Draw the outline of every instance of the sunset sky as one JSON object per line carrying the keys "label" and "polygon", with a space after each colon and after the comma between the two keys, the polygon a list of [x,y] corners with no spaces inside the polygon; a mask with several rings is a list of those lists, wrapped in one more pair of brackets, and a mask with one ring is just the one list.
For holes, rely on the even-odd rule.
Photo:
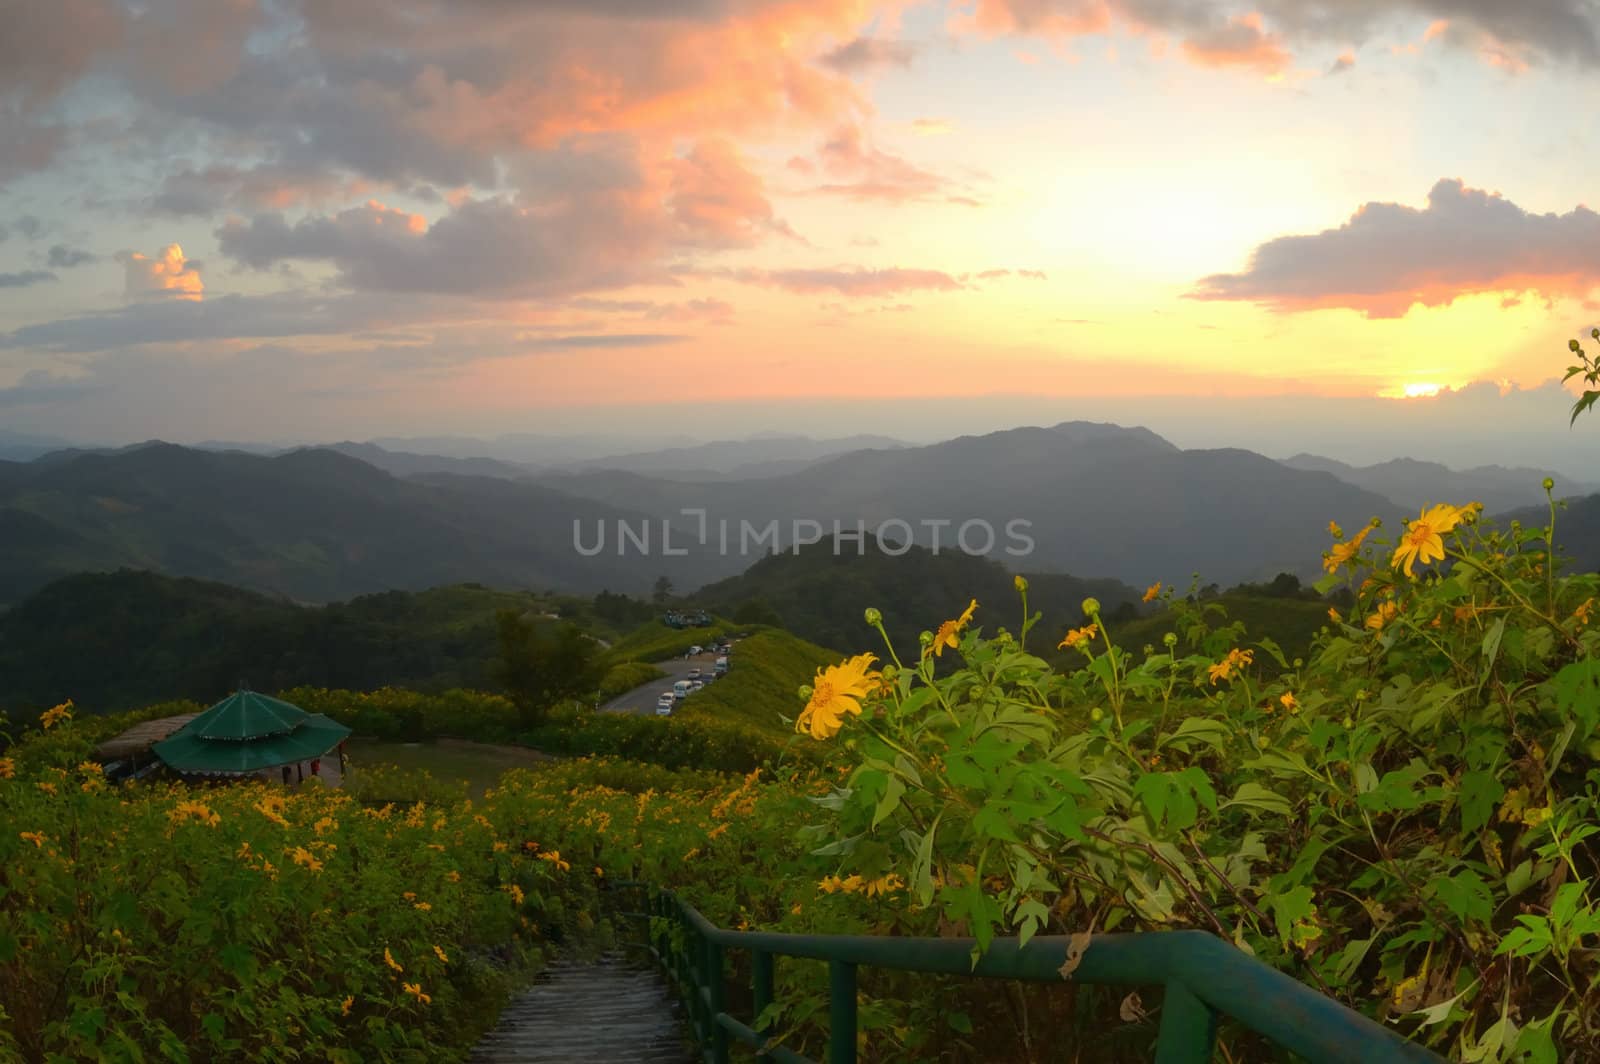
{"label": "sunset sky", "polygon": [[[1342,411],[1445,423],[1461,438],[1542,426],[1600,464],[1600,426],[1566,437],[1567,399],[1547,383],[1564,369],[1566,341],[1600,320],[1600,184],[1600,8],[1591,0],[987,0],[887,5],[821,0],[0,0],[0,428],[95,440],[301,439],[615,428],[713,438],[770,428],[824,435],[877,430],[922,437],[1108,411],[1120,419],[1226,409],[1242,445],[1270,448],[1248,432],[1252,411]],[[1389,399],[1410,392],[1466,388],[1468,397]],[[1291,419],[1280,418],[1277,452],[1295,451]]]}

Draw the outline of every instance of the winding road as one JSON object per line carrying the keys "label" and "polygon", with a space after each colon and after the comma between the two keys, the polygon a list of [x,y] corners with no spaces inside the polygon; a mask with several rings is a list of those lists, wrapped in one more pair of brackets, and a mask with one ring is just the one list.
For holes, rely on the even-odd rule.
{"label": "winding road", "polygon": [[[710,674],[718,654],[714,651],[707,651],[688,659],[681,657],[653,663],[667,675],[623,693],[598,707],[601,712],[630,713],[641,715],[654,715],[658,697],[663,693],[670,693],[676,681],[686,679],[691,669],[698,667],[705,676]],[[734,657],[730,655],[730,667],[734,661]]]}

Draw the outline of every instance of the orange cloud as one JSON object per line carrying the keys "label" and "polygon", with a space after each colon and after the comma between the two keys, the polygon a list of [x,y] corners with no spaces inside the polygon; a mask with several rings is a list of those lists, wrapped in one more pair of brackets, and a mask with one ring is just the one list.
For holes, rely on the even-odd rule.
{"label": "orange cloud", "polygon": [[1218,68],[1227,67],[1246,67],[1268,74],[1280,73],[1290,65],[1291,58],[1278,37],[1264,31],[1260,14],[1252,13],[1232,18],[1225,26],[1186,38],[1181,45],[1182,51],[1196,65]]}
{"label": "orange cloud", "polygon": [[687,157],[673,160],[668,208],[687,242],[706,247],[744,247],[754,244],[771,231],[795,236],[786,224],[775,218],[761,179],[744,165],[735,147],[725,139],[700,140]]}
{"label": "orange cloud", "polygon": [[1245,272],[1204,277],[1188,297],[1201,300],[1255,302],[1283,312],[1333,308],[1353,309],[1373,318],[1397,318],[1416,305],[1445,306],[1462,296],[1486,292],[1535,292],[1547,297],[1584,297],[1600,285],[1600,264],[1592,250],[1600,244],[1600,215],[1580,205],[1564,215],[1529,213],[1496,193],[1466,188],[1459,179],[1438,181],[1430,191],[1426,209],[1374,202],[1362,205],[1345,225],[1316,234],[1278,237],[1256,248]]}
{"label": "orange cloud", "polygon": [[814,191],[862,201],[908,202],[950,197],[956,192],[945,178],[919,167],[902,157],[885,152],[868,143],[860,127],[852,123],[838,127],[830,138],[819,147],[815,164],[802,158],[790,160],[789,167],[803,173],[821,171],[829,178]]}
{"label": "orange cloud", "polygon": [[130,251],[119,252],[116,258],[125,267],[125,294],[131,299],[166,297],[197,301],[203,298],[204,287],[197,264],[187,261],[180,245],[173,243],[164,247],[155,259],[138,252]]}
{"label": "orange cloud", "polygon": [[879,296],[916,290],[949,291],[961,290],[966,286],[944,271],[909,268],[863,269],[828,268],[824,269],[785,269],[771,270],[739,269],[716,272],[712,275],[797,293],[815,293],[832,292],[851,297]]}

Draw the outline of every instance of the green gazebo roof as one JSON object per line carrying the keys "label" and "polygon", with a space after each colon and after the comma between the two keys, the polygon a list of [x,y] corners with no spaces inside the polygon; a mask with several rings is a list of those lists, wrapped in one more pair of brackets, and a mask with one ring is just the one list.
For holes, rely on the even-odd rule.
{"label": "green gazebo roof", "polygon": [[349,728],[321,714],[309,714],[292,704],[254,692],[242,690],[221,701],[151,748],[157,757],[175,771],[186,774],[219,775],[250,774],[260,770],[324,756],[351,734]]}

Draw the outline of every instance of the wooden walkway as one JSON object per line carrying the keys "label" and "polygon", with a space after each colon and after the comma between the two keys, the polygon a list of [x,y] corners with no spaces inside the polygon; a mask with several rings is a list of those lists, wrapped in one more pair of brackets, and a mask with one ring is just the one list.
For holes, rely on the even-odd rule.
{"label": "wooden walkway", "polygon": [[498,1024],[476,1046],[469,1060],[477,1064],[687,1064],[694,1059],[680,1016],[680,1008],[660,975],[617,952],[593,962],[554,961],[530,989],[511,1002],[501,1014]]}

